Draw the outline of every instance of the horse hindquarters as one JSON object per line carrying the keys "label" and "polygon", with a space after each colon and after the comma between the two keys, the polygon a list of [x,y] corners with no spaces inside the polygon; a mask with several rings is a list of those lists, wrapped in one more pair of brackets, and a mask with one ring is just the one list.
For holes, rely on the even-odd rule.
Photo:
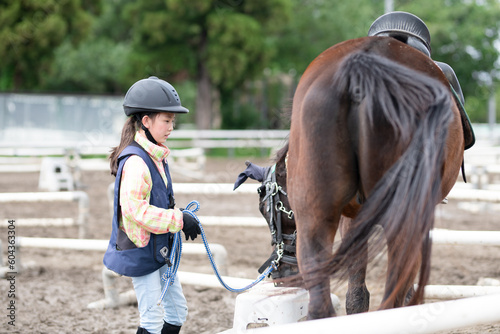
{"label": "horse hindquarters", "polygon": [[[330,266],[330,272],[334,273],[358,256],[355,249],[367,241],[375,224],[382,225],[387,240],[389,261],[385,295],[382,308],[399,306],[414,279],[420,263],[419,287],[411,301],[418,304],[423,298],[423,288],[428,280],[430,265],[430,244],[428,234],[434,223],[434,208],[441,198],[441,176],[444,164],[444,156],[448,125],[452,117],[450,96],[444,85],[433,79],[376,55],[364,53],[351,54],[343,63],[336,77],[335,88],[346,91],[357,108],[359,120],[358,157],[360,172],[360,180],[366,200],[354,222],[351,232],[343,241]],[[383,248],[384,238],[378,237],[375,244],[379,251]],[[381,154],[381,145],[392,148],[392,152]],[[384,166],[389,161],[393,164],[378,172],[374,166]],[[387,129],[391,129],[392,134],[387,137]],[[388,138],[387,142],[382,141],[384,137]]]}

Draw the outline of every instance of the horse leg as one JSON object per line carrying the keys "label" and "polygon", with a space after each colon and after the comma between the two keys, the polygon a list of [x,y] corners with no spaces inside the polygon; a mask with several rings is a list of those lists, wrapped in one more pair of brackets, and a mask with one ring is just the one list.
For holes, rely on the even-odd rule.
{"label": "horse leg", "polygon": [[336,316],[331,299],[330,290],[330,279],[329,274],[318,272],[321,261],[331,255],[333,244],[334,232],[325,227],[332,224],[323,224],[314,228],[307,228],[313,226],[313,222],[317,217],[313,219],[309,217],[297,217],[301,219],[302,224],[297,225],[297,256],[299,267],[299,272],[301,273],[304,284],[309,293],[308,320],[310,320]]}
{"label": "horse leg", "polygon": [[331,301],[330,292],[330,280],[326,279],[313,287],[308,288],[310,298],[308,308],[308,313],[307,320],[311,320],[332,317],[336,316],[336,314]]}
{"label": "horse leg", "polygon": [[346,314],[352,314],[366,312],[369,310],[370,298],[370,294],[365,284],[367,265],[367,245],[365,244],[362,251],[364,258],[357,261],[349,266],[348,289],[346,296]]}
{"label": "horse leg", "polygon": [[[339,195],[334,191],[326,191],[321,190],[328,177],[309,167],[310,158],[302,159],[307,163],[305,167],[301,167],[297,160],[291,154],[289,159],[295,164],[289,164],[289,177],[287,182],[290,204],[294,211],[294,216],[296,220],[297,234],[297,259],[299,267],[299,271],[309,295],[308,320],[336,316],[332,303],[330,291],[330,274],[325,267],[326,260],[332,257],[334,239],[339,226],[342,206],[338,202]],[[339,188],[333,185],[327,190]],[[324,170],[332,170],[333,168],[324,167]]]}
{"label": "horse leg", "polygon": [[[366,312],[369,310],[370,294],[366,286],[366,276],[368,257],[368,251],[367,244],[364,244],[361,250],[363,254],[355,261],[350,264],[348,268],[348,290],[346,296],[346,314],[352,314]],[[341,235],[343,236],[347,234],[351,225],[352,219],[342,216],[340,222],[340,227]]]}

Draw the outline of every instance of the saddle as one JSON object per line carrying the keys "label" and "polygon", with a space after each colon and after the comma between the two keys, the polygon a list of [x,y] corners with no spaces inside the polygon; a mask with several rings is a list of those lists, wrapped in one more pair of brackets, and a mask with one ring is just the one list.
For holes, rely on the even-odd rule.
{"label": "saddle", "polygon": [[450,84],[451,89],[455,98],[456,103],[459,108],[461,117],[464,136],[465,147],[464,149],[466,150],[470,148],[474,145],[475,141],[475,137],[473,129],[469,118],[466,112],[464,105],[464,97],[459,83],[455,73],[451,66],[445,63],[436,61],[435,62],[441,69],[445,75],[448,80]]}

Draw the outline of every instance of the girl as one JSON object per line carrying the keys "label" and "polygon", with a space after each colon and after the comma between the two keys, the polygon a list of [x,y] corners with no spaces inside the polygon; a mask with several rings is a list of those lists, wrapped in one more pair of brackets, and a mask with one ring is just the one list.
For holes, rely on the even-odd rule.
{"label": "girl", "polygon": [[187,305],[179,280],[175,278],[160,306],[156,305],[165,283],[161,278],[168,268],[167,261],[172,244],[173,234],[183,230],[187,239],[194,240],[200,232],[200,228],[193,217],[175,208],[171,179],[166,159],[170,151],[163,144],[173,130],[175,114],[189,112],[182,105],[176,90],[167,82],[156,77],[151,77],[137,82],[128,90],[123,103],[125,114],[129,117],[123,128],[119,146],[114,148],[110,156],[111,173],[116,176],[114,196],[114,214],[111,238],[103,261],[106,267],[119,274],[131,277],[138,302],[140,317],[140,325],[136,334],[173,334],[178,333],[187,316]]}

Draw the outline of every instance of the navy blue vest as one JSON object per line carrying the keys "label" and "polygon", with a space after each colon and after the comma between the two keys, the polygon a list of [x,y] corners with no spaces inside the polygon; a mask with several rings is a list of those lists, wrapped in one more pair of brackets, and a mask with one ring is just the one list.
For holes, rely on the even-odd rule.
{"label": "navy blue vest", "polygon": [[115,182],[114,193],[114,208],[112,232],[109,244],[103,260],[104,265],[109,269],[119,274],[131,277],[137,277],[145,275],[155,271],[167,263],[168,253],[172,237],[172,233],[160,234],[155,234],[151,233],[149,243],[143,247],[137,247],[119,227],[119,218],[121,214],[121,207],[119,203],[120,184],[124,163],[132,155],[138,155],[144,160],[148,167],[151,175],[153,184],[150,196],[150,204],[162,208],[168,209],[174,207],[172,184],[167,164],[163,162],[164,168],[168,183],[166,186],[156,166],[146,151],[138,143],[134,142],[123,150],[118,159],[119,165]]}

